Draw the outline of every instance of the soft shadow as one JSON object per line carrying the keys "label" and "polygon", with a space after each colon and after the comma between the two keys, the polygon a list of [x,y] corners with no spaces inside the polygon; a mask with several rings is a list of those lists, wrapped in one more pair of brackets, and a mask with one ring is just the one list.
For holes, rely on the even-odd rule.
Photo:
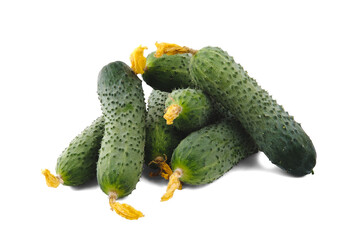
{"label": "soft shadow", "polygon": [[[211,184],[211,183],[207,184],[197,185],[192,185],[183,183],[183,189],[199,189],[207,187],[209,184]],[[215,181],[217,181],[216,179]]]}
{"label": "soft shadow", "polygon": [[72,189],[78,191],[78,190],[91,189],[98,187],[98,183],[96,177],[94,178],[93,179],[89,181],[84,184],[77,186],[71,186]]}
{"label": "soft shadow", "polygon": [[259,151],[258,153],[253,154],[246,158],[242,160],[236,165],[232,168],[235,169],[243,170],[256,169],[263,169],[259,162],[260,155]]}
{"label": "soft shadow", "polygon": [[290,174],[284,170],[282,169],[281,169],[275,165],[274,166],[272,169],[267,169],[270,171],[274,173],[285,177],[294,178],[301,178],[304,176],[297,176]]}
{"label": "soft shadow", "polygon": [[[271,163],[269,159],[266,156],[266,155],[261,152],[260,152],[253,154],[246,158],[242,160],[236,165],[235,165],[231,171],[264,171],[269,172],[286,177],[293,178],[300,178],[303,176],[295,176],[290,174],[284,170]],[[271,164],[270,166],[272,167],[263,167],[265,166],[261,164],[261,161],[267,161]]]}
{"label": "soft shadow", "polygon": [[166,180],[159,175],[159,176],[150,177],[152,176],[148,175],[152,172],[156,172],[159,170],[153,169],[145,165],[142,172],[142,176],[141,177],[149,182],[153,184],[155,184],[159,186],[167,186],[168,182],[168,180]]}

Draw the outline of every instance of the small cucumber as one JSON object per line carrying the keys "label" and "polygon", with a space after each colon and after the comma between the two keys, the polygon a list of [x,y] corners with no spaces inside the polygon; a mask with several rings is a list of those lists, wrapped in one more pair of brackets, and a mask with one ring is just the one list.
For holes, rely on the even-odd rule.
{"label": "small cucumber", "polygon": [[215,47],[204,47],[191,57],[190,68],[191,75],[195,84],[212,98],[221,104],[227,109],[241,122],[243,126],[256,142],[260,150],[266,154],[270,161],[291,174],[298,176],[302,176],[313,172],[313,169],[316,163],[316,152],[311,140],[299,124],[269,94],[259,86],[255,80],[249,77],[246,71],[229,56],[226,52],[219,48]]}
{"label": "small cucumber", "polygon": [[212,124],[192,133],[182,140],[173,153],[171,162],[171,166],[174,171],[170,178],[167,192],[162,198],[162,202],[171,198],[175,190],[179,187],[180,181],[184,182],[188,184],[197,185],[210,183],[222,176],[241,160],[258,151],[254,142],[237,121],[223,120],[217,123]]}
{"label": "small cucumber", "polygon": [[174,89],[179,88],[192,87],[189,69],[191,54],[164,55],[158,58],[154,56],[155,52],[152,52],[147,56],[146,61],[146,65],[144,73],[142,75],[143,80],[149,85],[155,89],[163,91],[170,92]]}
{"label": "small cucumber", "polygon": [[163,158],[171,158],[172,153],[175,148],[179,143],[183,137],[183,134],[178,131],[172,126],[168,126],[165,121],[163,117],[165,106],[165,102],[169,93],[157,90],[153,90],[150,95],[148,99],[148,110],[146,120],[146,134],[145,157],[145,164],[155,168],[157,164],[149,164],[159,158],[165,160],[167,160]]}
{"label": "small cucumber", "polygon": [[173,90],[168,96],[165,105],[167,110],[164,116],[168,125],[172,124],[179,130],[185,132],[191,132],[195,130],[199,129],[209,123],[213,114],[213,109],[211,100],[200,90],[187,88],[185,89],[181,89]]}
{"label": "small cucumber", "polygon": [[[97,180],[103,192],[109,195],[111,208],[124,217],[130,219],[138,219],[143,214],[127,205],[120,205],[115,202],[116,198],[124,197],[132,192],[139,180],[142,171],[144,160],[145,132],[145,118],[146,110],[141,80],[135,74],[125,63],[118,61],[109,64],[102,68],[99,74],[98,81],[98,95],[105,120],[105,130],[101,145],[97,167]],[[130,215],[120,214],[129,210]]]}
{"label": "small cucumber", "polygon": [[83,184],[96,177],[96,164],[98,160],[99,151],[104,130],[104,118],[101,116],[94,121],[91,125],[86,128],[70,142],[69,146],[63,151],[57,160],[56,171],[57,176],[56,177],[51,174],[49,170],[44,170],[43,173],[46,178],[48,186],[53,187],[57,187],[61,183],[70,186],[77,186]]}

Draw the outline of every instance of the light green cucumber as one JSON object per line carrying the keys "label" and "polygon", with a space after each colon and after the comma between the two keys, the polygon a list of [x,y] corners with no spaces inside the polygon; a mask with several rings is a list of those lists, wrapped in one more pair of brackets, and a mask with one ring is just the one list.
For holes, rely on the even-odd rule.
{"label": "light green cucumber", "polygon": [[[164,113],[165,106],[165,102],[169,93],[157,90],[153,90],[150,95],[148,99],[148,110],[146,120],[146,134],[145,157],[145,164],[148,165],[155,160],[159,158],[163,160],[170,160],[172,153],[175,148],[179,143],[183,137],[184,134],[176,130],[173,126],[167,125],[163,117]],[[156,168],[157,164],[150,164],[150,166]]]}
{"label": "light green cucumber", "polygon": [[96,177],[96,164],[98,160],[99,151],[101,144],[103,134],[104,130],[104,118],[101,116],[94,121],[91,125],[86,128],[70,142],[69,146],[62,152],[57,161],[56,169],[56,173],[62,184],[72,186],[77,186],[83,184]]}
{"label": "light green cucumber", "polygon": [[211,100],[202,92],[204,91],[188,88],[184,89],[180,89],[174,90],[168,95],[165,105],[167,111],[164,117],[167,121],[167,124],[171,124],[179,130],[185,132],[191,132],[195,130],[199,129],[209,123],[213,115],[214,111]]}
{"label": "light green cucumber", "polygon": [[189,67],[191,56],[190,54],[164,55],[158,58],[154,56],[155,52],[152,52],[147,56],[145,69],[142,75],[143,80],[149,85],[155,89],[163,91],[170,92],[174,89],[180,88],[184,88],[193,86],[191,82]]}
{"label": "light green cucumber", "polygon": [[144,160],[145,132],[145,117],[146,111],[144,99],[144,95],[141,81],[125,63],[118,61],[109,64],[102,68],[99,74],[98,81],[98,95],[105,120],[105,130],[101,145],[97,167],[97,180],[103,192],[116,199],[130,194],[136,186],[139,180],[142,171]]}
{"label": "light green cucumber", "polygon": [[293,175],[300,176],[311,173],[316,163],[316,152],[311,140],[300,125],[271,96],[268,92],[261,88],[255,80],[248,76],[247,72],[229,56],[226,52],[219,48],[215,47],[204,47],[191,57],[190,68],[191,77],[194,83],[214,100],[221,104],[232,113],[235,118],[239,120],[245,129],[256,142],[260,150],[264,152],[271,162]]}

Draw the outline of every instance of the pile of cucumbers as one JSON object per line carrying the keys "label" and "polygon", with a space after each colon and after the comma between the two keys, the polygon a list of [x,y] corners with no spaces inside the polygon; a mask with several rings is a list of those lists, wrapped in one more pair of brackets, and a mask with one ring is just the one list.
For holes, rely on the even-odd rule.
{"label": "pile of cucumbers", "polygon": [[[57,160],[56,177],[47,170],[43,170],[48,187],[56,187],[60,184],[74,186],[83,184],[96,177],[101,190],[109,196],[109,204],[118,214],[128,219],[137,219],[144,215],[129,205],[116,203],[116,199],[129,195],[135,188],[145,166],[153,169],[153,175],[160,175],[169,181],[166,192],[160,200],[165,201],[172,197],[175,190],[181,188],[181,183],[197,185],[210,183],[222,176],[241,160],[259,151],[263,152],[271,162],[290,174],[296,176],[303,176],[313,172],[316,162],[316,152],[312,142],[299,123],[260,86],[228,53],[217,47],[206,47],[196,50],[172,44],[163,43],[157,52],[150,53],[146,59],[142,56],[145,47],[136,48],[131,57],[132,68],[120,61],[110,63],[102,68],[99,74],[97,91],[102,111],[102,115],[75,137]],[[137,74],[141,74],[143,80],[153,88],[146,105],[141,80]]]}

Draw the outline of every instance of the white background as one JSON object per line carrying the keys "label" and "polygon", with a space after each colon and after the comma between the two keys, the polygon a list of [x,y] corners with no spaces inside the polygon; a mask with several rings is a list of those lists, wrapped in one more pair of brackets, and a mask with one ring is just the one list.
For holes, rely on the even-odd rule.
{"label": "white background", "polygon": [[[250,239],[359,239],[360,206],[359,185],[360,179],[359,132],[360,30],[360,8],[357,1],[165,1],[14,1],[0,2],[0,125],[1,167],[0,172],[1,196],[0,201],[1,239],[97,239]],[[312,139],[318,154],[315,174],[299,178],[289,176],[270,163],[262,153],[245,160],[214,183],[200,187],[186,186],[167,202],[159,202],[166,188],[166,181],[143,176],[132,194],[118,202],[128,203],[144,213],[145,217],[135,221],[126,220],[109,210],[108,200],[95,181],[82,187],[60,186],[56,189],[48,188],[40,169],[49,168],[53,173],[57,158],[73,137],[102,113],[95,88],[99,69],[110,62],[120,60],[129,63],[129,55],[133,49],[141,44],[149,47],[145,54],[155,50],[155,41],[176,43],[198,49],[207,46],[218,46],[227,51],[300,123]],[[149,95],[151,88],[144,84],[145,95]]]}

